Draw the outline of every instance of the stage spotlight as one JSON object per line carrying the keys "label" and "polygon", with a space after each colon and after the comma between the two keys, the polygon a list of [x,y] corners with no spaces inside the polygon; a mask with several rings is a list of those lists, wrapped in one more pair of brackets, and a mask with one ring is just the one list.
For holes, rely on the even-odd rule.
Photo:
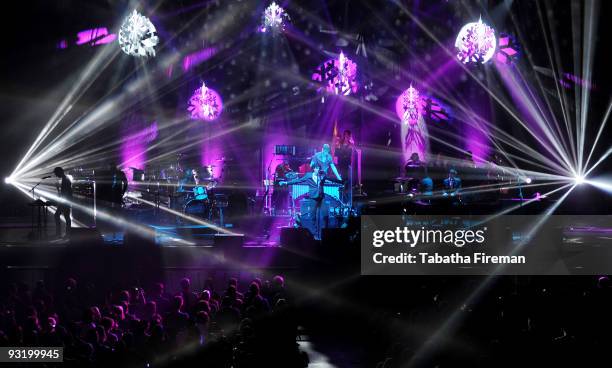
{"label": "stage spotlight", "polygon": [[531,184],[532,182],[532,178],[528,177],[526,177],[523,179],[526,184]]}
{"label": "stage spotlight", "polygon": [[576,175],[574,179],[576,185],[580,185],[585,183],[586,181],[585,177],[582,175]]}
{"label": "stage spotlight", "polygon": [[13,178],[11,177],[5,177],[4,180],[5,184],[12,184],[13,182]]}

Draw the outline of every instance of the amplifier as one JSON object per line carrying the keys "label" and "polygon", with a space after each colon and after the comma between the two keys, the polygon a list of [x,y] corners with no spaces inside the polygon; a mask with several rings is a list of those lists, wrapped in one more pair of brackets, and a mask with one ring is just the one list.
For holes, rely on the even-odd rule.
{"label": "amplifier", "polygon": [[296,154],[296,146],[294,145],[276,145],[275,148],[275,154],[278,155],[282,155],[295,156]]}

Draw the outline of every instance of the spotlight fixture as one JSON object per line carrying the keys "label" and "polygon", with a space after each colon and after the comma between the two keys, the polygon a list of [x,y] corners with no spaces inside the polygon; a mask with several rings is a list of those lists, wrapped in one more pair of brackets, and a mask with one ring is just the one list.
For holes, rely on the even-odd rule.
{"label": "spotlight fixture", "polygon": [[523,179],[524,183],[529,184],[533,183],[532,182],[532,178],[528,177],[524,177]]}
{"label": "spotlight fixture", "polygon": [[140,57],[155,56],[155,47],[158,43],[159,39],[156,34],[156,28],[148,18],[134,10],[132,14],[126,18],[120,28],[118,35],[118,41],[121,48],[126,54]]}
{"label": "spotlight fixture", "polygon": [[464,64],[471,63],[485,63],[492,58],[496,50],[496,44],[497,44],[495,32],[493,28],[482,22],[481,17],[477,22],[469,23],[463,26],[458,34],[455,42],[455,46],[457,50],[457,56]]}
{"label": "spotlight fixture", "polygon": [[581,185],[585,183],[586,182],[586,178],[583,175],[579,174],[575,176],[574,181],[576,185]]}
{"label": "spotlight fixture", "polygon": [[4,180],[5,184],[7,184],[8,185],[13,183],[13,178],[11,177],[5,177]]}

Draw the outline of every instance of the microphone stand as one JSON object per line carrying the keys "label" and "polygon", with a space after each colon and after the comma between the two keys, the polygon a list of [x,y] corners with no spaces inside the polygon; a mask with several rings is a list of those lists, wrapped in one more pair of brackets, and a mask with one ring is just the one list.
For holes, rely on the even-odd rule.
{"label": "microphone stand", "polygon": [[42,185],[42,183],[44,179],[42,180],[41,180],[34,186],[30,189],[30,192],[32,192],[32,196],[35,201],[36,199],[35,190],[41,183]]}
{"label": "microphone stand", "polygon": [[[38,237],[38,239],[40,239],[42,234],[42,212],[40,211],[45,211],[39,207],[36,206],[36,201],[39,199],[36,199],[35,189],[42,183],[44,179],[41,179],[38,183],[31,188],[30,191],[34,200],[34,205],[32,208],[31,237]],[[34,206],[38,207],[36,209],[38,214],[37,227],[38,232],[39,233],[35,234],[34,227],[34,210],[35,212]]]}

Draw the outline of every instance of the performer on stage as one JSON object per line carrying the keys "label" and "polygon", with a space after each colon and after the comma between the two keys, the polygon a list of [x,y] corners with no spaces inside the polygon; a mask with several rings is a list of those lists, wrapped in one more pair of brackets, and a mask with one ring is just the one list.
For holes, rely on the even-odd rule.
{"label": "performer on stage", "polygon": [[[117,217],[122,216],[122,209],[124,204],[123,199],[128,187],[128,181],[127,177],[123,171],[118,169],[115,163],[109,164],[108,183],[110,206],[110,213]],[[118,234],[125,230],[122,225],[112,225],[112,240],[113,242],[118,240]]]}
{"label": "performer on stage", "polygon": [[413,152],[410,158],[406,164],[404,168],[406,177],[409,178],[407,182],[407,190],[410,192],[418,192],[421,181],[426,175],[425,172],[425,167],[424,163],[420,159],[418,153]]}
{"label": "performer on stage", "polygon": [[128,181],[126,176],[124,172],[118,169],[115,164],[110,164],[110,186],[111,202],[114,207],[120,207],[123,203],[123,198],[128,188]]}
{"label": "performer on stage", "polygon": [[344,130],[342,137],[336,140],[335,148],[334,152],[337,159],[337,166],[341,174],[346,180],[349,175],[349,171],[352,166],[352,161],[353,151],[355,143],[350,130]]}
{"label": "performer on stage", "polygon": [[55,176],[61,179],[57,186],[58,193],[60,198],[55,214],[56,232],[57,238],[61,237],[61,222],[60,218],[63,214],[66,224],[66,237],[70,237],[71,223],[71,206],[70,202],[72,201],[72,184],[69,178],[65,174],[64,170],[60,167],[55,167],[54,172]]}
{"label": "performer on stage", "polygon": [[202,181],[210,182],[214,181],[213,165],[208,165],[204,167],[205,170],[201,178],[199,179]]}
{"label": "performer on stage", "polygon": [[274,189],[272,195],[272,210],[274,215],[288,209],[289,205],[289,192],[286,187],[282,186],[280,183],[287,180],[287,174],[293,171],[286,160],[282,160],[284,161],[276,166],[274,180]]}
{"label": "performer on stage", "polygon": [[[322,170],[316,169],[313,172],[305,174],[302,178],[295,179],[290,181],[280,181],[281,186],[287,185],[302,184],[308,185],[307,199],[302,200],[302,206],[305,208],[312,208],[313,213],[307,214],[302,213],[302,217],[311,215],[314,219],[314,229],[309,229],[316,239],[320,240],[321,229],[325,224],[324,222],[328,216],[327,210],[322,205],[325,194],[324,193],[324,184],[327,179]],[[309,204],[313,204],[310,207]]]}
{"label": "performer on stage", "polygon": [[310,165],[314,173],[318,170],[318,175],[322,173],[325,177],[329,169],[331,168],[333,173],[339,181],[342,181],[342,177],[339,173],[333,161],[331,154],[331,149],[329,144],[324,144],[321,151],[317,153],[312,157]]}
{"label": "performer on stage", "polygon": [[445,190],[445,195],[456,196],[454,195],[458,194],[461,187],[461,179],[457,175],[457,171],[453,168],[451,168],[448,173],[448,177],[443,181]]}
{"label": "performer on stage", "polygon": [[344,179],[343,183],[344,185],[344,197],[345,202],[349,200],[350,196],[348,196],[350,190],[352,190],[353,184],[353,155],[355,143],[350,130],[344,130],[342,137],[336,140],[334,153],[337,160],[337,166],[341,175]]}
{"label": "performer on stage", "polygon": [[275,176],[274,180],[277,182],[286,179],[286,175],[287,173],[292,171],[292,170],[289,165],[289,163],[285,160],[283,160],[283,162],[277,165],[275,169]]}
{"label": "performer on stage", "polygon": [[405,169],[405,173],[407,176],[411,176],[417,174],[421,174],[422,168],[424,167],[424,163],[420,160],[418,153],[414,152],[411,155],[404,168]]}
{"label": "performer on stage", "polygon": [[309,190],[307,195],[309,199],[320,201],[324,198],[324,182],[329,179],[319,170],[314,171],[306,174],[302,177],[289,181],[279,181],[281,186],[287,185],[302,184],[306,184]]}
{"label": "performer on stage", "polygon": [[198,173],[196,169],[187,168],[183,177],[179,182],[179,186],[177,192],[182,193],[187,192],[191,192],[194,187],[200,184],[200,178]]}

